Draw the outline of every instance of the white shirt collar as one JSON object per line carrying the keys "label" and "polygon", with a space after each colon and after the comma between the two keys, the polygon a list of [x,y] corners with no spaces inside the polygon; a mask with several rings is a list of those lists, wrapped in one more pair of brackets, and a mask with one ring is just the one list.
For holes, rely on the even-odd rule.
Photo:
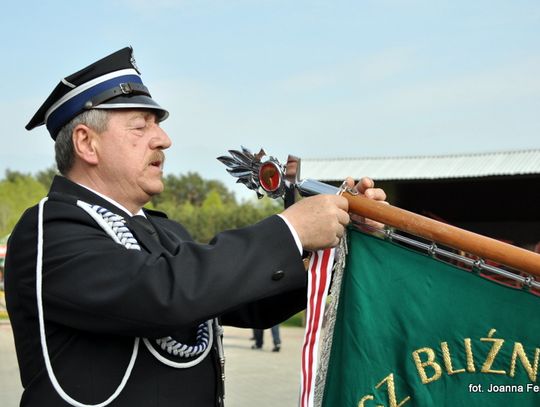
{"label": "white shirt collar", "polygon": [[[129,210],[119,203],[111,198],[97,191],[96,191],[89,187],[82,184],[77,183],[78,185],[83,187],[88,190],[104,199],[112,204],[118,208],[131,216],[135,216]],[[137,213],[136,215],[138,215],[146,217],[143,210],[141,208]]]}

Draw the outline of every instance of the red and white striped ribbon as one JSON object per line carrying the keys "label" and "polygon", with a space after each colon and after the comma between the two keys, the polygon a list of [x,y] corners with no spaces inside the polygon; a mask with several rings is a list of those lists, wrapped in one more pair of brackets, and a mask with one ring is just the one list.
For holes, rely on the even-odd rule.
{"label": "red and white striped ribbon", "polygon": [[315,377],[317,372],[318,358],[318,348],[321,328],[328,291],[330,284],[335,252],[335,249],[327,249],[313,252],[310,260],[308,272],[308,291],[306,317],[306,328],[302,350],[302,363],[300,397],[300,407],[313,407]]}

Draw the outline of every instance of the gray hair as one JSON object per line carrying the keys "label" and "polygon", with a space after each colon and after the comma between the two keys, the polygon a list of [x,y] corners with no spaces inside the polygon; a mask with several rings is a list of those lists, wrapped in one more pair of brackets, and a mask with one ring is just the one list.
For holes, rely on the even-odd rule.
{"label": "gray hair", "polygon": [[99,109],[91,109],[93,110],[88,110],[78,115],[65,125],[61,129],[58,133],[55,143],[55,157],[58,170],[62,175],[66,175],[71,169],[74,163],[74,158],[75,158],[73,141],[72,137],[73,131],[78,124],[84,124],[100,134],[107,129],[109,117],[109,113],[107,110]]}

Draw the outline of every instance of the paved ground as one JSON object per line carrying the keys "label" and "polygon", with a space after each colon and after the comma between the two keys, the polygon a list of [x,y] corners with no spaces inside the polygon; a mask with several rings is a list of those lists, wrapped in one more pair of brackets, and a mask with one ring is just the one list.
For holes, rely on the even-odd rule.
{"label": "paved ground", "polygon": [[271,352],[272,344],[270,330],[265,331],[265,344],[262,350],[252,350],[250,347],[253,342],[248,339],[252,336],[250,330],[225,327],[226,375],[226,407],[251,407],[255,405],[259,407],[297,407],[300,380],[301,346],[304,330],[300,328],[281,328],[282,350],[278,353]]}
{"label": "paved ground", "polygon": [[18,406],[18,403],[21,392],[21,388],[19,374],[10,325],[6,323],[0,323],[0,406],[5,407],[13,407]]}
{"label": "paved ground", "polygon": [[[300,350],[303,337],[303,329],[281,327],[282,349],[279,353],[271,352],[272,345],[270,331],[265,331],[265,344],[262,350],[251,350],[251,330],[225,327],[226,381],[226,407],[277,407],[293,407],[297,405],[299,387],[300,357]],[[0,323],[0,407],[17,407],[21,388],[10,324]]]}

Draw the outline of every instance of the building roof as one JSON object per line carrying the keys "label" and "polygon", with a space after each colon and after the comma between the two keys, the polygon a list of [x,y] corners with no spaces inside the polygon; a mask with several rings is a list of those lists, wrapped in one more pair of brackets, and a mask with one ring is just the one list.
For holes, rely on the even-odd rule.
{"label": "building roof", "polygon": [[341,180],[348,176],[356,178],[368,176],[376,180],[446,179],[451,178],[471,178],[493,176],[540,174],[540,149],[534,150],[510,151],[487,153],[447,155],[435,156],[382,157],[318,159],[301,159],[301,177],[329,181]]}

